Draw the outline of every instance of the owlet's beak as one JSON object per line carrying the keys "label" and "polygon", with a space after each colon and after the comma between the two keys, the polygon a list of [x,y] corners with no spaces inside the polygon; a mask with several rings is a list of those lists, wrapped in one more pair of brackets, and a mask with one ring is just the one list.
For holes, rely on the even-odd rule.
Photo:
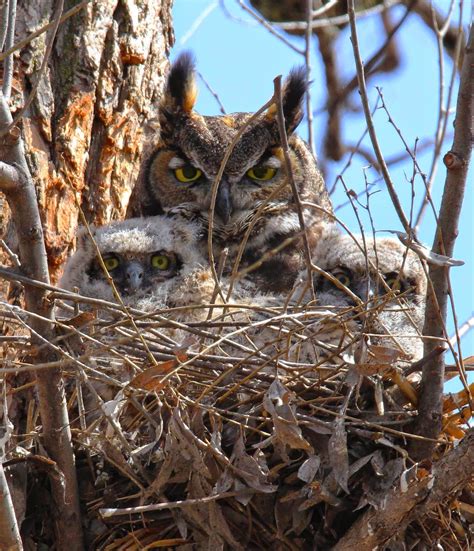
{"label": "owlet's beak", "polygon": [[215,210],[218,215],[226,225],[230,219],[233,209],[230,188],[230,183],[224,178],[220,181],[219,185],[216,199]]}
{"label": "owlet's beak", "polygon": [[128,291],[134,291],[138,290],[142,287],[143,283],[143,278],[144,272],[143,268],[138,262],[133,262],[127,267],[125,276],[126,282],[126,286]]}

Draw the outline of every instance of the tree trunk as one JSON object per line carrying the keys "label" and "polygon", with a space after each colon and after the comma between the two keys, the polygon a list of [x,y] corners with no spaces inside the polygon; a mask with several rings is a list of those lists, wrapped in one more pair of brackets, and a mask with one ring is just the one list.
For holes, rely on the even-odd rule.
{"label": "tree trunk", "polygon": [[[174,40],[171,21],[171,0],[102,0],[88,5],[60,25],[45,75],[41,79],[38,92],[23,120],[25,143],[32,174],[36,184],[41,216],[44,227],[48,260],[53,281],[57,278],[73,242],[78,222],[78,204],[82,208],[89,222],[101,224],[123,217],[141,163],[144,140],[153,129],[150,123],[155,116],[168,63],[168,52]],[[37,77],[50,35],[44,33],[20,51],[20,60],[15,61],[15,79],[13,84],[12,103],[21,107]],[[17,7],[16,43],[52,20],[56,4],[55,0],[25,0]],[[65,1],[64,13],[78,3]]]}

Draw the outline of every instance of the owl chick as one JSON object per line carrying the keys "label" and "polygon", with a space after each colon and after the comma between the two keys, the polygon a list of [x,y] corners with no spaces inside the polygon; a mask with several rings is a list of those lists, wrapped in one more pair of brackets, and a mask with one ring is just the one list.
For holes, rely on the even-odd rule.
{"label": "owl chick", "polygon": [[[207,255],[207,235],[213,186],[225,154],[237,134],[241,134],[231,153],[218,186],[214,214],[213,249],[215,257],[225,246],[229,251],[227,266],[229,272],[245,236],[249,232],[240,267],[254,266],[251,277],[263,291],[279,291],[290,290],[303,264],[303,240],[295,203],[286,169],[276,115],[276,109],[274,105],[246,127],[252,113],[236,113],[220,116],[203,116],[193,110],[197,93],[193,57],[188,53],[183,53],[172,66],[160,107],[161,138],[148,160],[143,185],[136,188],[132,202],[136,206],[131,214],[154,214],[170,210],[186,219],[198,220],[205,231],[201,240],[201,250]],[[302,118],[302,104],[306,83],[303,69],[294,69],[283,84],[282,99],[285,127],[288,136],[292,174],[301,200],[314,203],[331,212],[331,205],[325,185],[314,158],[306,145],[294,132]],[[309,240],[313,243],[317,241],[324,216],[321,210],[304,208]],[[274,249],[287,239],[286,247],[277,253]],[[266,252],[264,263],[258,262]]]}
{"label": "owl chick", "polygon": [[[341,235],[334,227],[329,227],[315,249],[314,263],[333,276],[336,281],[330,281],[323,275],[316,275],[313,280],[318,304],[345,308],[359,319],[364,332],[381,336],[373,337],[372,343],[397,349],[408,359],[415,361],[423,356],[423,343],[421,332],[424,318],[425,298],[427,281],[421,263],[417,255],[394,238],[366,238],[364,243],[362,236]],[[356,314],[357,303],[365,305],[363,317]]]}
{"label": "owl chick", "polygon": [[[92,227],[92,235],[108,271],[125,304],[146,311],[167,306],[170,302],[191,303],[196,300],[199,304],[212,294],[213,284],[205,266],[206,262],[196,246],[196,237],[200,229],[191,222],[184,223],[181,219],[164,215],[155,217],[131,219],[98,228]],[[60,285],[67,290],[78,288],[80,293],[89,297],[115,301],[114,293],[99,260],[96,248],[87,231],[81,230],[78,234],[76,251],[67,263]]]}

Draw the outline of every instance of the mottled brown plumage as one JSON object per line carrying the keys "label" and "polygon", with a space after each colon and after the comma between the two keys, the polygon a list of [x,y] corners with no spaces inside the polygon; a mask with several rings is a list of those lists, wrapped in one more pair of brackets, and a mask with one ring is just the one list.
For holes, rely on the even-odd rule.
{"label": "mottled brown plumage", "polygon": [[[226,271],[230,271],[239,246],[248,230],[252,227],[240,266],[245,267],[253,264],[288,238],[294,237],[292,242],[253,271],[250,276],[263,290],[282,291],[290,289],[303,263],[303,241],[294,199],[288,179],[274,106],[247,127],[251,113],[235,113],[222,116],[203,116],[193,110],[196,93],[193,58],[188,54],[182,54],[172,67],[160,110],[161,136],[149,158],[139,199],[141,215],[155,214],[165,211],[199,222],[203,230],[200,243],[203,252],[207,254],[207,232],[211,202],[211,191],[224,156],[237,132],[244,129],[230,156],[218,187],[214,216],[213,253],[216,258],[224,247],[230,248]],[[292,174],[302,201],[315,203],[330,212],[331,206],[324,182],[311,153],[304,142],[293,133],[302,118],[302,101],[306,87],[303,69],[292,70],[284,84],[282,98],[285,123],[289,143]],[[325,217],[320,210],[306,208],[304,214],[310,228],[308,232],[310,241],[316,243]]]}

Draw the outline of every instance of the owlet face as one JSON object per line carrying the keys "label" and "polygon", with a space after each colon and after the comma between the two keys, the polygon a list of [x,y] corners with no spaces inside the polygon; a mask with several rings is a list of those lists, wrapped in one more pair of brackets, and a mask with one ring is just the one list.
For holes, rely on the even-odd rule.
{"label": "owlet face", "polygon": [[[102,255],[103,261],[117,289],[123,297],[138,293],[143,293],[158,284],[176,276],[180,272],[181,262],[173,251],[162,250],[149,252],[136,252],[128,251],[120,254],[113,251],[104,251]],[[85,272],[91,281],[106,282],[106,276],[99,260],[95,258]]]}
{"label": "owlet face", "polygon": [[[175,219],[168,216],[157,216],[144,219],[131,219],[98,228],[92,228],[92,233],[105,265],[117,289],[127,304],[135,305],[141,297],[160,296],[165,301],[170,292],[176,288],[185,276],[205,265],[205,261],[198,251],[196,245],[198,229],[193,223]],[[114,294],[99,260],[96,249],[88,233],[84,231],[78,235],[77,250],[67,263],[61,283],[64,288],[72,290],[77,287],[82,295],[114,301]]]}
{"label": "owlet face", "polygon": [[[315,263],[329,273],[361,300],[367,307],[364,328],[366,332],[374,333],[382,337],[373,339],[373,343],[398,348],[413,360],[419,359],[424,351],[421,333],[423,323],[426,286],[426,278],[417,255],[393,238],[366,239],[366,251],[361,237],[356,235],[356,242],[350,235],[343,235],[333,232],[321,240],[316,251]],[[356,305],[356,301],[342,288],[338,287],[323,276],[313,278],[318,304],[342,307],[351,307]]]}
{"label": "owlet face", "polygon": [[[161,139],[149,161],[146,177],[147,194],[154,200],[156,210],[162,208],[166,210],[185,203],[193,205],[196,209],[207,213],[211,203],[211,190],[224,156],[232,141],[251,116],[251,113],[236,113],[220,116],[203,116],[192,109],[197,95],[193,60],[190,54],[184,53],[177,60],[171,69],[160,109]],[[218,188],[215,209],[217,223],[226,224],[236,219],[246,210],[253,210],[272,195],[272,203],[287,205],[294,202],[288,182],[276,117],[276,109],[272,107],[244,130],[229,158]],[[321,177],[311,154],[302,140],[293,134],[302,117],[301,104],[306,87],[303,69],[298,69],[291,72],[284,85],[282,99],[286,130],[289,138],[292,172],[302,200],[314,201],[329,208],[329,200]]]}

